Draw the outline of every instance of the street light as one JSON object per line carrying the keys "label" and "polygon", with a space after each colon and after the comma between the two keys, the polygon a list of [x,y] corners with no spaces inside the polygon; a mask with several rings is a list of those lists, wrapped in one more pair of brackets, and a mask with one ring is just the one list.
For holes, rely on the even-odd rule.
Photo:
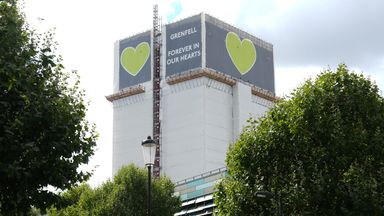
{"label": "street light", "polygon": [[148,202],[148,210],[147,208],[148,216],[152,215],[151,214],[151,168],[154,164],[156,148],[156,144],[154,140],[151,139],[151,136],[148,136],[147,139],[142,141],[142,147],[143,153],[144,163],[148,168],[148,198],[147,196]]}
{"label": "street light", "polygon": [[[255,194],[255,196],[261,198],[265,198],[270,199],[275,198],[275,194],[271,192],[267,191],[257,191]],[[277,200],[278,201],[279,211],[279,215],[282,216],[283,216],[283,214],[281,202],[280,195]]]}

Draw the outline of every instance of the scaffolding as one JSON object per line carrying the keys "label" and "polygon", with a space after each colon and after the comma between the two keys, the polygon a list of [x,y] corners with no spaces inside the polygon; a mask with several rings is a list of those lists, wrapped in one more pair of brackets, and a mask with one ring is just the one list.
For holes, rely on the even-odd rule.
{"label": "scaffolding", "polygon": [[161,25],[159,20],[158,11],[158,6],[154,4],[153,11],[153,138],[156,144],[156,150],[154,168],[153,174],[156,179],[160,177],[160,152],[161,147],[160,138],[161,131],[160,116],[160,102],[161,92],[160,83],[161,79],[160,72],[161,67],[160,63],[161,33]]}

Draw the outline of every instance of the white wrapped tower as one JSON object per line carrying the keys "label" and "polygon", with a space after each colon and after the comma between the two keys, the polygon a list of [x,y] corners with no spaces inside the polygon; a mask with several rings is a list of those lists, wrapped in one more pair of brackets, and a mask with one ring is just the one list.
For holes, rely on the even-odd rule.
{"label": "white wrapped tower", "polygon": [[[273,104],[275,100],[274,91],[274,73],[272,45],[206,14],[202,13],[177,22],[165,25],[162,30],[161,60],[160,145],[160,168],[161,174],[169,176],[172,180],[177,181],[225,166],[225,159],[228,145],[235,141],[249,117],[258,117],[264,114]],[[153,66],[153,56],[152,52],[153,40],[152,32],[148,31],[116,42],[115,47],[114,93],[106,98],[113,103],[113,175],[123,164],[134,163],[140,166],[144,166],[141,152],[141,141],[153,133]]]}

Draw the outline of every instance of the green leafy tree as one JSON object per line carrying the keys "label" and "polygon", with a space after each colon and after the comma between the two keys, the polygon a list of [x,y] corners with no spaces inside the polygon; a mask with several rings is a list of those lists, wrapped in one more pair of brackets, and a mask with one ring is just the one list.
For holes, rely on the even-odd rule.
{"label": "green leafy tree", "polygon": [[[228,152],[226,161],[230,177],[222,181],[218,186],[218,191],[215,195],[215,200],[221,215],[270,215],[278,213],[280,197],[284,215],[384,215],[384,105],[383,98],[379,95],[377,86],[361,75],[351,73],[345,65],[341,64],[334,73],[329,70],[325,71],[313,81],[309,80],[293,92],[290,98],[280,101],[262,118],[258,120],[250,120],[250,125],[246,127],[237,142],[231,146]],[[268,191],[274,194],[274,199],[268,199],[257,196],[259,191]]]}
{"label": "green leafy tree", "polygon": [[[106,216],[110,215],[113,216],[134,215],[141,216],[147,214],[147,183],[148,179],[147,170],[138,168],[133,165],[129,165],[120,169],[113,181],[108,181],[93,190],[87,185],[82,185],[71,189],[62,194],[62,198],[60,206],[49,209],[49,215],[56,216],[85,215]],[[181,202],[179,198],[174,196],[174,184],[166,177],[162,177],[152,181],[152,203],[151,208],[154,215],[159,216],[168,216],[177,213],[180,209]]]}
{"label": "green leafy tree", "polygon": [[78,171],[79,166],[88,162],[94,151],[97,135],[93,127],[85,120],[86,108],[83,100],[84,94],[79,88],[79,82],[70,83],[74,74],[66,73],[60,59],[55,53],[55,44],[52,33],[41,35],[29,29],[20,11],[16,0],[2,0],[0,4],[0,215],[25,215],[33,206],[43,209],[56,201],[57,195],[48,190],[48,186],[60,189],[65,189],[89,178],[90,173]]}

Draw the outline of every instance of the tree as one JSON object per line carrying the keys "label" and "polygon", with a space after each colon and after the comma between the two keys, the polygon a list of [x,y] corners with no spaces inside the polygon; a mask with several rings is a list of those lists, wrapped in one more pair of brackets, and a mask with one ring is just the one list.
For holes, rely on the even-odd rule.
{"label": "tree", "polygon": [[[120,169],[113,181],[108,181],[93,190],[87,185],[82,185],[71,189],[62,194],[62,198],[60,206],[49,209],[49,215],[55,216],[86,215],[109,215],[113,216],[118,215],[146,215],[147,207],[147,170],[138,168],[133,165],[129,165]],[[180,209],[181,202],[179,198],[174,196],[174,184],[166,176],[159,179],[152,181],[152,212],[158,216],[168,216],[177,213]]]}
{"label": "tree", "polygon": [[[350,72],[345,64],[340,64],[336,71],[326,70],[313,81],[309,80],[293,92],[290,98],[280,101],[262,118],[258,120],[250,120],[250,124],[244,130],[235,144],[230,147],[226,160],[230,177],[222,181],[218,186],[218,191],[215,195],[215,200],[221,215],[270,215],[278,211],[280,197],[284,215],[382,215],[384,211],[384,107],[383,98],[379,95],[377,86],[362,76]],[[275,194],[274,199],[268,199],[256,196],[259,191],[267,191]]]}
{"label": "tree", "polygon": [[97,135],[94,129],[85,119],[87,109],[83,100],[84,92],[79,89],[79,83],[78,78],[73,85],[69,83],[74,80],[73,74],[65,72],[60,57],[55,54],[55,44],[51,31],[44,35],[40,35],[29,29],[20,11],[16,0],[2,0],[0,4],[0,214],[7,215],[24,215],[34,206],[43,209],[56,201],[57,195],[46,188],[50,186],[60,189],[65,189],[89,178],[90,172],[78,172],[79,166],[88,162],[94,151]]}

